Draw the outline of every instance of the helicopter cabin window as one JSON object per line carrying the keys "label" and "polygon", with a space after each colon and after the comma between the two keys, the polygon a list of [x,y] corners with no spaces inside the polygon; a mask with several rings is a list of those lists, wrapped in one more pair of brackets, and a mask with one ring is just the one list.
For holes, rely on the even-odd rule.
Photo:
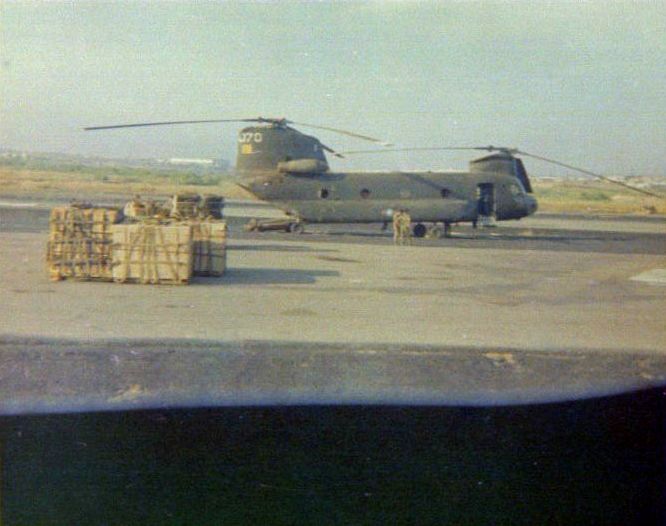
{"label": "helicopter cabin window", "polygon": [[329,190],[325,188],[321,188],[319,192],[319,197],[323,199],[325,199],[329,197]]}
{"label": "helicopter cabin window", "polygon": [[441,190],[441,196],[442,198],[446,198],[450,197],[451,193],[450,189],[444,188],[442,189]]}
{"label": "helicopter cabin window", "polygon": [[369,189],[365,188],[360,191],[360,195],[362,199],[367,199],[369,198],[371,193]]}
{"label": "helicopter cabin window", "polygon": [[520,186],[519,185],[515,183],[511,183],[509,187],[510,191],[513,196],[518,196],[523,194],[524,193]]}

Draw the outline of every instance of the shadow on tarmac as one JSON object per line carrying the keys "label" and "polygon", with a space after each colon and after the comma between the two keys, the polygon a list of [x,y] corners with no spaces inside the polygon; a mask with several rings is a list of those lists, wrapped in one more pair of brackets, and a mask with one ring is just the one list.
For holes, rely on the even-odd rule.
{"label": "shadow on tarmac", "polygon": [[325,277],[334,277],[339,276],[339,272],[326,270],[300,269],[296,268],[288,269],[262,268],[229,268],[221,279],[210,278],[200,279],[196,278],[192,281],[191,285],[215,286],[252,285],[264,284],[268,285],[285,284],[312,284],[316,282],[318,278]]}

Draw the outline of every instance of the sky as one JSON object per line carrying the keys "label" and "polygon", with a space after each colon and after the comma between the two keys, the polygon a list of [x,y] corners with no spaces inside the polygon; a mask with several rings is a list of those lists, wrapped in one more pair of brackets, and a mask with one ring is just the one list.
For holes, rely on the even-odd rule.
{"label": "sky", "polygon": [[[212,124],[83,133],[83,126],[151,121],[254,117],[280,117],[344,129],[382,138],[401,147],[493,145],[517,146],[523,150],[610,175],[666,174],[666,2],[482,2],[16,2],[1,0],[0,5],[0,148],[120,157],[220,157],[235,160],[237,124]],[[330,161],[334,169],[464,168],[471,155],[466,152],[419,152],[368,156]],[[340,151],[373,148],[371,144],[326,132],[315,133],[322,141]],[[530,159],[527,170],[545,175],[559,171]]]}

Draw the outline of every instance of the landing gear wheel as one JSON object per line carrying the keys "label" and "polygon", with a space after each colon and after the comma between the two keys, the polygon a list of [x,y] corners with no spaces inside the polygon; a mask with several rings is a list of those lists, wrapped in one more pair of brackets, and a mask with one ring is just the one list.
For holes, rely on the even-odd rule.
{"label": "landing gear wheel", "polygon": [[304,224],[299,222],[295,223],[291,223],[289,226],[289,232],[293,233],[294,234],[303,234],[305,230]]}
{"label": "landing gear wheel", "polygon": [[418,238],[422,238],[426,235],[427,229],[427,228],[424,224],[420,223],[417,223],[413,228],[413,233],[414,237]]}

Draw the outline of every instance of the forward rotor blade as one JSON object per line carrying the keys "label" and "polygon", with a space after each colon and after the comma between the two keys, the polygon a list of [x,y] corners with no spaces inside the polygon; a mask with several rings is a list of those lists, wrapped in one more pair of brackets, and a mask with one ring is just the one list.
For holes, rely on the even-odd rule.
{"label": "forward rotor blade", "polygon": [[201,120],[175,121],[151,122],[141,123],[123,124],[99,126],[85,127],[84,130],[87,131],[111,129],[141,127],[187,124],[212,123],[233,122],[267,122],[267,119],[259,118],[251,118],[249,119],[223,119]]}
{"label": "forward rotor blade", "polygon": [[[241,123],[268,123],[280,126],[288,126],[288,124],[294,124],[333,132],[377,143],[386,146],[390,146],[391,144],[375,138],[335,128],[320,126],[312,124],[291,121],[284,118],[272,118],[259,117],[255,118],[235,119],[217,119],[195,120],[171,121],[147,122],[85,127],[84,130],[89,131],[115,129],[143,127],[158,126],[189,124],[234,122]],[[338,157],[343,158],[343,156],[332,149],[322,144],[322,147],[327,151]]]}
{"label": "forward rotor blade", "polygon": [[306,123],[300,122],[291,121],[287,121],[288,123],[312,128],[317,129],[329,131],[353,137],[372,142],[385,146],[391,146],[391,144],[383,140],[360,134],[339,129]]}
{"label": "forward rotor blade", "polygon": [[517,154],[529,157],[579,172],[623,187],[652,197],[656,197],[665,200],[666,196],[635,187],[600,174],[571,165],[555,160],[544,157],[519,150],[515,150]]}
{"label": "forward rotor blade", "polygon": [[340,153],[337,152],[331,148],[324,144],[319,141],[319,145],[326,151],[330,153],[336,157],[340,158],[344,158],[344,156]]}

